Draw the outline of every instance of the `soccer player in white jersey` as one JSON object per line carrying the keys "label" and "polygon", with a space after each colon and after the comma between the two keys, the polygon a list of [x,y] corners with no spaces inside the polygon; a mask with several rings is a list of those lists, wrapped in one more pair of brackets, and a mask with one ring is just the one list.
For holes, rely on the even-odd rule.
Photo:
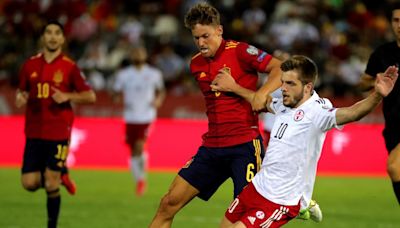
{"label": "soccer player in white jersey", "polygon": [[139,197],[145,192],[146,186],[146,177],[145,173],[146,161],[146,157],[143,152],[148,130],[150,125],[156,118],[157,114],[157,110],[161,105],[165,97],[165,93],[164,84],[161,71],[153,67],[146,63],[147,57],[147,52],[145,48],[141,46],[133,48],[131,55],[132,64],[120,70],[116,75],[116,79],[113,88],[117,95],[122,93],[123,97],[124,110],[123,114],[126,128],[126,144],[130,147],[131,153],[130,166],[132,174],[136,182],[136,193]]}
{"label": "soccer player in white jersey", "polygon": [[[326,106],[328,99],[321,99],[314,90],[314,85],[317,78],[317,67],[312,60],[304,56],[296,55],[281,64],[282,74],[281,79],[282,99],[273,99],[268,101],[267,107],[268,111],[275,113],[276,117],[267,151],[263,161],[262,167],[249,184],[229,206],[221,223],[221,227],[233,227],[237,228],[250,227],[279,227],[296,217],[300,209],[300,202],[304,200],[309,201],[312,194],[318,162],[327,131],[333,128],[339,128],[344,124],[359,120],[370,112],[381,102],[382,98],[388,95],[393,88],[398,76],[398,70],[397,66],[391,66],[383,73],[378,74],[375,84],[375,91],[366,98],[349,107],[333,108]],[[243,87],[236,83],[228,73],[221,70],[220,73],[212,83],[211,88],[216,91],[226,91],[233,92],[249,101],[253,98],[254,92]]]}

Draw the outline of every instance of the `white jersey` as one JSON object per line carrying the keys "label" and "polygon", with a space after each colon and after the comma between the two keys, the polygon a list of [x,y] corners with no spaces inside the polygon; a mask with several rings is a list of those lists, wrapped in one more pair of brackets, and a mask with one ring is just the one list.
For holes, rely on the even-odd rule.
{"label": "white jersey", "polygon": [[124,107],[124,118],[126,123],[150,123],[155,119],[157,114],[156,109],[153,105],[153,101],[155,100],[156,91],[163,89],[164,86],[161,71],[147,64],[146,64],[140,69],[130,66],[117,73],[115,83],[113,87],[114,91],[123,93]]}
{"label": "white jersey", "polygon": [[290,108],[283,105],[282,100],[274,98],[270,106],[276,115],[275,120],[266,154],[263,161],[261,169],[255,176],[252,181],[257,191],[265,198],[275,203],[283,205],[297,205],[302,197],[307,203],[311,199],[316,175],[317,165],[326,135],[326,131],[334,127],[339,128],[336,124],[336,109],[332,108],[331,102],[327,99],[321,99],[316,92],[310,98],[297,108]]}

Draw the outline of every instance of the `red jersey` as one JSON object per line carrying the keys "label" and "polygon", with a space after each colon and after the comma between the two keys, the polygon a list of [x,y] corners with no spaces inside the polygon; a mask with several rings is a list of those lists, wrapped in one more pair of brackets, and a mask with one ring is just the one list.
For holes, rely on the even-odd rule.
{"label": "red jersey", "polygon": [[20,80],[19,89],[22,91],[27,91],[29,94],[26,111],[25,128],[25,134],[27,138],[33,138],[49,140],[64,140],[70,138],[71,129],[73,121],[73,111],[70,102],[65,102],[61,104],[57,104],[52,98],[54,91],[50,88],[54,87],[64,92],[71,92],[76,91],[78,92],[87,91],[91,89],[75,62],[62,54],[55,58],[51,63],[47,63],[42,53],[32,57],[25,62],[20,72]]}
{"label": "red jersey", "polygon": [[190,65],[191,73],[194,75],[205,98],[208,120],[208,132],[203,135],[203,145],[209,147],[226,147],[241,144],[250,141],[255,138],[260,134],[258,126],[258,114],[254,114],[250,103],[238,95],[228,92],[212,92],[210,85],[220,69],[224,68],[225,70],[229,71],[237,83],[246,88],[255,91],[257,90],[258,72],[264,72],[272,56],[265,52],[245,43],[233,41],[227,41],[223,40],[218,50],[213,58],[203,58],[200,53],[193,57]]}

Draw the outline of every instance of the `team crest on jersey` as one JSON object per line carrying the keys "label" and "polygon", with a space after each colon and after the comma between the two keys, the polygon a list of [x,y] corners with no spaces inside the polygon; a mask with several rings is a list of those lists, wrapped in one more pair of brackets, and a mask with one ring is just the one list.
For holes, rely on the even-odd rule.
{"label": "team crest on jersey", "polygon": [[262,211],[257,211],[256,213],[256,217],[259,219],[263,219],[265,217],[265,213]]}
{"label": "team crest on jersey", "polygon": [[297,110],[294,116],[294,120],[297,121],[301,121],[304,117],[304,111],[300,109],[301,110]]}
{"label": "team crest on jersey", "polygon": [[251,45],[249,45],[249,46],[246,51],[247,51],[248,54],[253,55],[257,55],[258,53],[258,49],[255,47]]}
{"label": "team crest on jersey", "polygon": [[201,72],[199,76],[199,78],[203,78],[207,76],[205,72]]}
{"label": "team crest on jersey", "polygon": [[63,72],[61,70],[58,70],[54,73],[53,80],[56,85],[59,85],[63,80]]}

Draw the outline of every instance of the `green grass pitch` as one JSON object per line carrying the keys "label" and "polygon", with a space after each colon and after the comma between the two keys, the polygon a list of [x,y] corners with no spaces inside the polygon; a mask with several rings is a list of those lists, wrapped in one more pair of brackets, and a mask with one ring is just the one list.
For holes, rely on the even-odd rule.
{"label": "green grass pitch", "polygon": [[[176,173],[168,173],[150,172],[149,177],[149,187],[145,196],[139,198],[134,195],[134,187],[128,171],[71,170],[71,174],[78,184],[78,191],[76,196],[69,196],[62,188],[62,205],[59,223],[59,228],[138,228],[147,227],[157,208],[160,198],[166,191]],[[357,178],[343,177],[318,177],[316,183],[314,197],[320,205],[324,214],[324,220],[318,224],[311,221],[294,220],[289,223],[286,227],[363,228],[391,228],[400,227],[400,208],[396,201],[388,178],[371,178],[363,177]],[[0,228],[42,228],[46,226],[45,194],[43,190],[32,193],[23,190],[20,184],[20,169],[6,168],[0,168]],[[231,182],[227,181],[207,203],[196,198],[176,216],[172,228],[200,228],[217,227],[224,213],[232,198],[232,189]]]}

